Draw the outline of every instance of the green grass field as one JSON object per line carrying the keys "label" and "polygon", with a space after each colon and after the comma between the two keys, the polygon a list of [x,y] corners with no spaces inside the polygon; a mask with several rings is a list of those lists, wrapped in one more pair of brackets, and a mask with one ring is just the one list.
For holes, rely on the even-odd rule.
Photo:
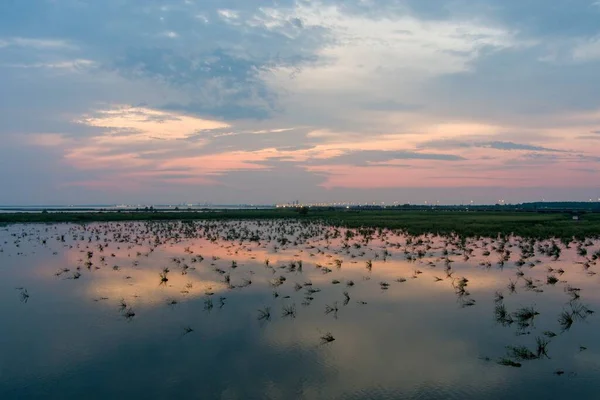
{"label": "green grass field", "polygon": [[520,236],[542,238],[600,237],[600,214],[582,214],[579,221],[574,221],[571,215],[566,213],[504,212],[427,211],[369,210],[310,210],[305,216],[292,209],[274,209],[272,210],[230,210],[199,212],[191,211],[175,212],[147,211],[97,212],[83,212],[79,213],[67,212],[21,213],[0,214],[0,223],[8,224],[15,223],[80,223],[114,221],[200,220],[267,219],[280,219],[319,220],[335,225],[356,228],[364,227],[401,229],[413,234],[431,233],[448,234],[454,233],[465,236],[492,236],[512,234]]}

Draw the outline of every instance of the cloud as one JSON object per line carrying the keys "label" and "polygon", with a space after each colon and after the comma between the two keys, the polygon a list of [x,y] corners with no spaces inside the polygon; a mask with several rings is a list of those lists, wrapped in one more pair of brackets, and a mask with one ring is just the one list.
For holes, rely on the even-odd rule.
{"label": "cloud", "polygon": [[107,129],[102,140],[113,142],[119,141],[123,143],[153,140],[159,139],[170,140],[185,139],[200,132],[216,129],[222,129],[230,126],[226,123],[202,119],[195,117],[141,107],[120,106],[107,110],[100,110],[93,114],[76,121],[81,124]]}
{"label": "cloud", "polygon": [[447,140],[426,141],[418,146],[422,148],[442,149],[465,148],[485,148],[498,150],[515,151],[527,151],[550,152],[564,152],[564,150],[555,149],[546,147],[527,144],[516,143],[507,141],[494,141],[468,142],[464,141],[447,139]]}
{"label": "cloud", "polygon": [[0,64],[0,67],[9,68],[22,68],[26,69],[35,68],[62,69],[71,71],[75,72],[84,70],[95,66],[95,64],[92,60],[80,59],[75,59],[73,60],[60,60],[52,62],[38,62],[27,64]]}
{"label": "cloud", "polygon": [[581,61],[600,60],[600,37],[593,38],[582,41],[573,48],[572,53],[573,58],[577,61]]}
{"label": "cloud", "polygon": [[10,38],[0,38],[0,47],[7,47],[11,46],[31,48],[45,50],[72,50],[77,49],[77,46],[65,40],[61,40],[42,38],[40,38],[8,37]]}
{"label": "cloud", "polygon": [[[65,198],[90,199],[94,196],[167,196],[159,185],[169,185],[172,197],[205,194],[223,199],[231,195],[268,200],[279,184],[268,178],[287,170],[299,186],[295,192],[315,199],[377,187],[375,196],[392,196],[391,188],[420,187],[419,193],[428,193],[424,185],[489,187],[484,177],[503,187],[532,185],[541,181],[555,193],[567,187],[585,186],[597,162],[594,147],[600,121],[600,60],[597,56],[599,9],[588,0],[575,0],[549,6],[545,0],[401,0],[342,0],[255,2],[236,0],[168,1],[149,0],[140,6],[117,0],[95,1],[34,1],[0,4],[0,139],[15,152],[45,160],[25,167],[17,156],[6,158],[4,169],[25,168],[19,177],[33,187],[47,187],[48,197],[58,198],[53,187],[68,187]],[[6,176],[7,185],[19,187],[20,194],[3,194],[0,198],[26,199],[34,194],[14,178]],[[50,187],[41,177],[48,170],[56,171]],[[243,185],[245,192],[225,188]],[[251,176],[256,187],[245,183]]]}
{"label": "cloud", "polygon": [[309,164],[320,165],[365,165],[377,163],[383,163],[396,160],[420,160],[443,161],[461,161],[466,159],[460,156],[449,154],[426,153],[406,151],[387,151],[367,150],[365,151],[354,151],[337,156],[323,159],[314,159],[310,160]]}

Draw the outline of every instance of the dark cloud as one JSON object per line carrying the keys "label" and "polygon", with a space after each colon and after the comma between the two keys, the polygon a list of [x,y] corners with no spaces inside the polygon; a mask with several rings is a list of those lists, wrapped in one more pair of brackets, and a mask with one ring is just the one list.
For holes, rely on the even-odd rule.
{"label": "dark cloud", "polygon": [[[259,5],[237,1],[210,1],[169,4],[153,0],[144,2],[143,6],[124,3],[119,0],[107,0],[102,2],[79,0],[67,0],[59,2],[37,1],[26,3],[10,0],[0,5],[0,37],[24,37],[57,38],[72,44],[78,51],[69,50],[70,55],[93,60],[101,70],[115,71],[128,79],[142,79],[177,88],[185,93],[190,101],[171,107],[199,113],[230,118],[265,118],[274,108],[275,93],[267,88],[260,76],[275,68],[287,66],[297,68],[315,60],[315,51],[326,44],[325,32],[318,28],[306,28],[298,18],[280,22],[279,29],[271,29],[259,21],[246,23],[261,12]],[[12,56],[12,62],[32,63],[39,59],[40,54],[29,51],[20,57]],[[220,10],[234,9],[236,18],[227,19]],[[278,7],[294,5],[294,1],[284,1],[270,4]]]}
{"label": "dark cloud", "polygon": [[466,159],[458,155],[429,153],[405,151],[391,151],[369,150],[363,151],[356,151],[341,155],[324,159],[312,159],[306,164],[317,165],[347,165],[364,166],[373,163],[379,163],[397,160],[421,160],[444,161],[461,161]]}
{"label": "dark cloud", "polygon": [[487,147],[500,150],[528,150],[532,151],[555,152],[563,152],[563,150],[554,149],[541,146],[536,146],[532,145],[509,142],[494,141],[490,142],[478,144],[482,147]]}
{"label": "dark cloud", "polygon": [[505,150],[509,151],[516,150],[546,152],[564,152],[564,150],[556,149],[533,145],[516,143],[508,141],[475,141],[445,140],[435,140],[433,141],[428,141],[423,143],[418,147],[422,148],[441,149],[466,148],[489,148],[499,150]]}

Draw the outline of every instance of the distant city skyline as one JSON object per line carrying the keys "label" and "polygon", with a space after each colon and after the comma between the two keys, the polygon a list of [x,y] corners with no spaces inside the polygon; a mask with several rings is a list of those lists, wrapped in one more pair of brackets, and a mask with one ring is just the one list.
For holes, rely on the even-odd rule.
{"label": "distant city skyline", "polygon": [[546,0],[378,0],[285,0],[256,2],[235,0],[149,0],[142,3],[115,0],[1,1],[0,23],[0,204],[141,204],[203,201],[218,204],[277,204],[297,200],[303,203],[336,202],[439,202],[443,204],[552,201],[584,201],[600,198],[600,4],[597,0],[576,0],[550,3]]}

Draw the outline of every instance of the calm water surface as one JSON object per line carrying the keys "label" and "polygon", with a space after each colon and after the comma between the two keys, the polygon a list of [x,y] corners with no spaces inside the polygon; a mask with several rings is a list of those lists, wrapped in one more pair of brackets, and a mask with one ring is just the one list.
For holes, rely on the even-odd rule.
{"label": "calm water surface", "polygon": [[0,399],[54,398],[59,399],[153,398],[250,399],[520,399],[597,398],[600,391],[600,355],[599,328],[600,278],[595,273],[600,242],[591,240],[566,244],[548,241],[532,243],[519,238],[458,240],[431,236],[409,237],[397,232],[361,232],[281,221],[261,222],[232,222],[15,225],[0,228]]}

